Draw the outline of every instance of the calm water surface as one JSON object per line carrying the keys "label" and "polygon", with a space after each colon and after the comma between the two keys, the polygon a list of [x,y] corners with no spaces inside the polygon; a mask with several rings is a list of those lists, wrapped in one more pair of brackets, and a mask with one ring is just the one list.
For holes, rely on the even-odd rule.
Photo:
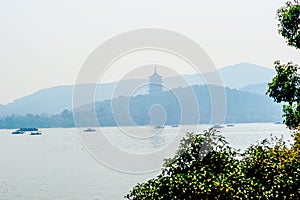
{"label": "calm water surface", "polygon": [[[23,135],[14,135],[10,134],[12,130],[0,130],[0,200],[15,200],[66,199],[95,199],[104,200],[108,199],[113,200],[123,199],[123,197],[136,183],[145,181],[152,177],[156,176],[159,172],[145,173],[140,174],[124,173],[108,168],[97,161],[88,153],[78,136],[76,129],[70,128],[68,129],[60,128],[54,129],[41,129],[44,135],[38,136],[31,136],[26,133]],[[226,127],[221,130],[221,134],[225,136],[232,146],[236,148],[244,149],[251,144],[268,137],[271,133],[276,136],[284,135],[286,140],[290,139],[290,134],[284,125],[264,124],[237,124],[233,127]],[[173,136],[177,134],[176,128],[166,127],[160,134],[159,138],[154,143],[149,140],[140,140],[134,141],[125,139],[122,132],[117,128],[105,128],[106,133],[110,133],[109,140],[115,146],[128,152],[143,153],[148,153],[154,150],[159,150],[163,147],[168,145],[168,141],[172,140]],[[202,125],[198,127],[197,132],[206,129],[208,125]],[[185,126],[183,131],[196,131],[189,126]],[[98,134],[97,131],[92,133],[87,133],[91,138]],[[149,131],[151,127],[145,127],[145,132]],[[104,147],[102,151],[107,151]]]}

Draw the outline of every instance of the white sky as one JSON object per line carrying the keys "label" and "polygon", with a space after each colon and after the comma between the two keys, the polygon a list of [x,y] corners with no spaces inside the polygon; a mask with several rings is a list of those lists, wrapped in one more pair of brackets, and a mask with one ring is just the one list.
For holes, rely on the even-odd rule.
{"label": "white sky", "polygon": [[279,59],[285,62],[291,60],[300,64],[300,53],[291,47],[287,47],[284,41],[277,33],[277,28],[275,16],[276,10],[283,5],[283,1],[277,0],[228,0],[224,1],[192,0],[187,1],[181,0],[96,0],[92,1],[86,0],[18,0],[0,0],[0,75],[0,89],[1,95],[0,104],[8,103],[15,99],[32,93],[40,89],[60,85],[73,84],[81,66],[89,54],[100,44],[111,37],[122,32],[144,27],[163,28],[173,30],[188,36],[202,46],[218,67],[224,66],[241,62],[248,62],[265,66],[270,68],[275,59]]}

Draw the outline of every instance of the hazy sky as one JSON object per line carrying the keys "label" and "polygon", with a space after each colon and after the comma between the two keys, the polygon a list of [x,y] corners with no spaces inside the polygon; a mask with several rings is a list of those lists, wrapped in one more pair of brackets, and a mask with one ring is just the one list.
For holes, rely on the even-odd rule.
{"label": "hazy sky", "polygon": [[277,9],[284,4],[279,0],[228,0],[224,1],[192,0],[188,1],[178,0],[109,0],[105,1],[97,0],[93,1],[83,0],[18,0],[0,0],[0,51],[1,55],[0,64],[0,88],[1,96],[0,103],[5,104],[19,97],[30,94],[40,89],[58,85],[73,84],[81,66],[89,54],[104,41],[117,34],[134,29],[149,27],[170,29],[186,35],[200,44],[212,59],[217,67],[221,67],[241,62],[248,62],[272,68],[272,63],[277,59],[284,61],[292,61],[300,63],[300,53],[291,47],[287,47],[283,39],[277,34],[275,14]]}

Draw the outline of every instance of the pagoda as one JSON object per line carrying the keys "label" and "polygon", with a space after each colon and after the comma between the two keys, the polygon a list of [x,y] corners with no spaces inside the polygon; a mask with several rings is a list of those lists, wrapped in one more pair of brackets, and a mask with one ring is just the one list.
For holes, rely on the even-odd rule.
{"label": "pagoda", "polygon": [[163,90],[162,81],[163,83],[162,79],[162,75],[161,77],[157,72],[157,70],[155,66],[154,72],[149,78],[149,91],[148,89],[149,95],[155,95],[160,94]]}

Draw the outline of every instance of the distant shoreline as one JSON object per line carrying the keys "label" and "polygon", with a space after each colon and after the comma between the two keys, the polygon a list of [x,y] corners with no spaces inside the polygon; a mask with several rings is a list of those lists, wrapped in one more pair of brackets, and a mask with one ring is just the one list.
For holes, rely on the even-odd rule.
{"label": "distant shoreline", "polygon": [[[108,128],[127,127],[155,127],[153,126],[147,125],[143,126],[145,125],[137,126],[124,125],[120,126],[83,126],[61,127],[38,127],[36,128],[43,129],[56,129],[65,128],[69,129],[76,128],[82,129],[87,128]],[[233,128],[231,127],[226,127],[226,125],[230,124],[237,125],[256,124],[274,124],[274,126],[283,125],[285,124],[279,124],[275,122],[242,122],[238,123],[225,123],[220,125],[224,125],[224,128]],[[215,124],[201,123],[199,124],[179,124],[179,127],[177,127],[175,128],[180,128],[180,126],[204,126],[207,125],[207,129]],[[0,128],[0,130],[12,130],[20,128],[21,127],[17,127],[13,128]],[[164,127],[173,128],[171,123],[167,125],[164,125]],[[30,127],[32,126],[27,126]]]}

